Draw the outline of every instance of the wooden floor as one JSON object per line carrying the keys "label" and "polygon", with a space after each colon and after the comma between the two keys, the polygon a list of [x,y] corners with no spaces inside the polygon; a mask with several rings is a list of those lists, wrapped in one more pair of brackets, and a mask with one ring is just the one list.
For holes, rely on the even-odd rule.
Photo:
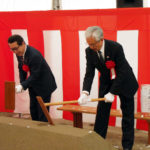
{"label": "wooden floor", "polygon": [[[108,140],[116,149],[121,150],[122,150],[121,142],[122,132],[120,127],[109,127],[108,130],[108,132],[106,140]],[[134,145],[133,150],[150,150],[150,145],[147,144],[147,137],[148,135],[146,131],[139,130],[135,130],[135,141]],[[53,120],[56,125],[59,124],[68,125],[72,126],[72,121],[65,120],[61,119],[53,119]],[[19,115],[18,114],[4,113],[0,113],[0,115],[4,116],[15,117],[19,117]],[[89,130],[93,130],[93,125],[88,123],[84,123],[83,127]],[[21,116],[22,118],[20,119],[31,119],[29,115],[27,114],[25,114]]]}

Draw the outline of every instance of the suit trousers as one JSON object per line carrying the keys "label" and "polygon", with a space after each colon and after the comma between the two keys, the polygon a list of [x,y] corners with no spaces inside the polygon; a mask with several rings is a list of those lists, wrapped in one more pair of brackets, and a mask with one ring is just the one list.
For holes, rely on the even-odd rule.
{"label": "suit trousers", "polygon": [[[36,97],[37,95],[32,88],[29,89],[30,103],[30,112],[32,120],[39,121],[48,122],[48,121],[43,112],[40,105],[37,100]],[[50,102],[51,94],[45,97],[42,97],[42,98],[45,104],[47,101],[47,103]],[[48,112],[49,111],[49,107],[47,107]]]}
{"label": "suit trousers", "polygon": [[[122,144],[123,148],[127,148],[131,149],[133,145],[134,141],[134,97],[129,98],[122,95],[119,95],[120,100],[121,102],[122,118],[122,130],[123,134],[122,135]],[[94,127],[94,131],[98,133],[98,134],[104,138],[106,138],[110,113],[110,111],[112,103],[105,103],[104,101],[100,101],[98,104],[97,109],[97,113]]]}

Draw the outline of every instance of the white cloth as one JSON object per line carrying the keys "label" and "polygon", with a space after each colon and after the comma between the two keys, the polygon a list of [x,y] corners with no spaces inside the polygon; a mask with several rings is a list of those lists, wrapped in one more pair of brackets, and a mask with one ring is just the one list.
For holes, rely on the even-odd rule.
{"label": "white cloth", "polygon": [[112,103],[114,101],[115,95],[113,95],[113,94],[109,92],[110,93],[108,93],[104,96],[106,104],[107,102]]}
{"label": "white cloth", "polygon": [[115,69],[113,68],[111,68],[110,72],[111,70],[111,80],[116,78]]}

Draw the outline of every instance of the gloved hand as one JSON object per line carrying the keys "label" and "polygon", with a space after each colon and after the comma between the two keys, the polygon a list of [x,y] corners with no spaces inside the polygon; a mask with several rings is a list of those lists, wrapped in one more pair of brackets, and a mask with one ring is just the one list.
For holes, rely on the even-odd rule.
{"label": "gloved hand", "polygon": [[79,98],[78,100],[78,104],[83,105],[81,104],[85,104],[90,101],[90,98],[87,94],[83,93],[82,93]]}
{"label": "gloved hand", "polygon": [[108,93],[104,96],[106,104],[107,102],[112,103],[114,101],[115,95],[113,95],[113,94],[109,92],[110,93]]}
{"label": "gloved hand", "polygon": [[20,85],[16,85],[15,88],[15,92],[18,93],[24,92],[23,91],[23,89],[22,85],[18,84]]}

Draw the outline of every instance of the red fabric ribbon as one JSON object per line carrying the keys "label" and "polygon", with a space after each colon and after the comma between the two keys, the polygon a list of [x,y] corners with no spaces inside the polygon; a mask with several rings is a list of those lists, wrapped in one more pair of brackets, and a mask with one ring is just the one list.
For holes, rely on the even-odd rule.
{"label": "red fabric ribbon", "polygon": [[107,68],[110,69],[110,76],[111,80],[116,78],[116,73],[114,68],[116,64],[115,63],[114,61],[110,60],[111,61],[106,61],[106,63],[105,63]]}
{"label": "red fabric ribbon", "polygon": [[23,65],[22,67],[23,71],[28,72],[30,70],[28,66],[24,64]]}
{"label": "red fabric ribbon", "polygon": [[109,69],[114,68],[116,64],[115,63],[114,61],[110,60],[111,61],[106,61],[106,63],[105,63],[107,68]]}

